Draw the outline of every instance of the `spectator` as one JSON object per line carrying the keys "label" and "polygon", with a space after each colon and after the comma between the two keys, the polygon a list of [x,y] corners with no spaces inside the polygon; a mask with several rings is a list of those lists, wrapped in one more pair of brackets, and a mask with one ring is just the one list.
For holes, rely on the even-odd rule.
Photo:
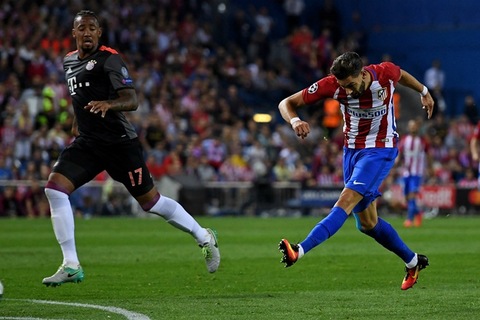
{"label": "spectator", "polygon": [[473,126],[475,126],[479,120],[479,114],[477,105],[473,96],[469,94],[465,96],[464,103],[464,108],[463,113]]}
{"label": "spectator", "polygon": [[283,8],[285,12],[287,21],[287,25],[288,33],[290,33],[301,24],[302,18],[302,14],[305,9],[305,0],[284,0],[283,4]]}
{"label": "spectator", "polygon": [[277,181],[290,181],[292,177],[294,169],[293,167],[287,165],[286,159],[281,157],[277,159],[277,161],[273,167],[273,174],[276,182]]}
{"label": "spectator", "polygon": [[44,193],[43,189],[40,185],[37,179],[30,180],[30,185],[26,189],[25,193],[23,194],[22,201],[25,207],[25,212],[26,216],[30,218],[45,217],[50,217],[50,212],[49,205]]}
{"label": "spectator", "polygon": [[0,195],[0,216],[5,217],[20,217],[25,216],[25,211],[21,200],[18,196],[17,192],[17,188],[13,186],[6,186],[3,190]]}
{"label": "spectator", "polygon": [[476,177],[475,170],[472,168],[466,168],[464,177],[462,177],[459,181],[457,185],[459,188],[463,188],[472,189],[478,188],[478,180]]}
{"label": "spectator", "polygon": [[429,90],[431,94],[434,99],[437,111],[441,113],[445,113],[446,107],[444,96],[444,91],[443,93],[446,78],[445,73],[441,67],[441,63],[439,59],[433,60],[430,68],[425,71],[424,80],[425,84]]}
{"label": "spectator", "polygon": [[318,13],[318,21],[320,21],[320,30],[329,29],[331,32],[333,44],[336,46],[339,42],[341,38],[342,34],[341,27],[341,21],[342,17],[335,5],[335,2],[332,0],[324,0],[323,4],[320,9]]}

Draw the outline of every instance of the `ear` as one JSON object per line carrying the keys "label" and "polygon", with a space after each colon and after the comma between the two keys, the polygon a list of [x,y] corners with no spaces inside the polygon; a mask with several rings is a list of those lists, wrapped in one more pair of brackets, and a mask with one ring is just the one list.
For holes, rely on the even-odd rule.
{"label": "ear", "polygon": [[75,38],[76,38],[75,29],[72,29],[72,37]]}
{"label": "ear", "polygon": [[100,38],[102,34],[103,30],[104,29],[100,28],[98,30],[98,37]]}

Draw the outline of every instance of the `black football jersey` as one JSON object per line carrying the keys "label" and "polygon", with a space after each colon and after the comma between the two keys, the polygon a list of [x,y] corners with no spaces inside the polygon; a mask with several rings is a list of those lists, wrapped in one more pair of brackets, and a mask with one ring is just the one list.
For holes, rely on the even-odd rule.
{"label": "black football jersey", "polygon": [[89,139],[93,139],[98,142],[110,144],[125,142],[138,136],[134,128],[128,121],[122,112],[109,110],[103,119],[100,113],[95,114],[83,108],[91,101],[98,101],[114,99],[118,97],[117,91],[126,88],[134,88],[133,83],[125,63],[117,51],[105,46],[100,46],[93,54],[82,60],[78,57],[78,51],[72,51],[65,56],[63,65],[67,84],[72,100],[74,111],[76,116],[80,135]]}

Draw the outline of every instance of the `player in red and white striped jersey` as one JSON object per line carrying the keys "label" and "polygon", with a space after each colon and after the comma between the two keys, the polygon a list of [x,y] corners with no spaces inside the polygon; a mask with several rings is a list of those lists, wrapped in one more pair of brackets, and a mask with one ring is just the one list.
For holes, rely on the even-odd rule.
{"label": "player in red and white striped jersey", "polygon": [[425,169],[429,145],[425,138],[418,135],[419,126],[418,122],[414,120],[410,120],[407,125],[408,129],[408,134],[401,138],[399,145],[399,150],[402,161],[404,184],[404,192],[407,202],[407,218],[404,223],[404,227],[420,226],[422,222],[422,215],[417,204],[418,193],[421,185]]}
{"label": "player in red and white striped jersey", "polygon": [[473,135],[472,136],[470,140],[470,149],[472,157],[472,160],[476,162],[478,161],[478,174],[479,172],[478,179],[478,187],[480,187],[480,158],[479,153],[478,144],[480,140],[480,122],[478,122],[474,129]]}
{"label": "player in red and white striped jersey", "polygon": [[428,266],[427,256],[418,255],[407,246],[389,223],[377,216],[376,198],[381,195],[378,189],[391,170],[398,154],[397,144],[398,137],[394,112],[393,97],[395,86],[399,83],[420,93],[421,101],[430,119],[432,114],[434,102],[427,88],[410,74],[391,62],[386,62],[364,66],[361,58],[356,52],[346,52],[335,59],[330,70],[331,74],[317,81],[310,86],[282,100],[278,106],[283,119],[290,123],[297,136],[303,139],[310,133],[310,125],[299,118],[296,109],[305,105],[312,104],[327,98],[338,99],[343,115],[344,150],[343,165],[345,186],[338,200],[328,215],[314,227],[304,241],[298,244],[290,244],[285,238],[280,241],[279,248],[283,254],[282,262],[287,266],[291,266],[306,253],[330,237],[338,231],[352,212],[357,220],[357,229],[373,238],[380,244],[400,257],[406,263],[407,273],[402,284],[402,290],[410,288],[417,282],[418,271]]}

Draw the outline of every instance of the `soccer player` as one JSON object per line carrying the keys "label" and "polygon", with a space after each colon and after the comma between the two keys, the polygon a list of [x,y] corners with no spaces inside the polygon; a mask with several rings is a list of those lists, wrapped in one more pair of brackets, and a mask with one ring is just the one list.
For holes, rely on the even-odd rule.
{"label": "soccer player", "polygon": [[404,226],[408,228],[412,226],[420,227],[422,223],[422,214],[418,207],[417,200],[425,169],[429,145],[425,138],[418,136],[419,126],[417,121],[413,120],[409,120],[407,125],[408,133],[400,139],[399,147],[398,147],[403,167],[404,193],[407,203],[407,218],[404,222]]}
{"label": "soccer player", "polygon": [[404,85],[420,93],[422,105],[430,119],[433,109],[433,100],[426,87],[414,77],[391,62],[384,62],[379,64],[364,66],[361,58],[356,52],[346,52],[335,59],[330,70],[331,74],[317,81],[310,86],[282,100],[278,107],[283,119],[290,123],[297,136],[303,139],[307,137],[310,132],[309,124],[299,118],[296,109],[302,106],[315,103],[322,99],[331,98],[338,100],[343,116],[344,147],[343,164],[344,180],[345,186],[335,204],[328,215],[316,225],[302,242],[297,244],[290,243],[287,239],[282,239],[279,244],[279,249],[283,255],[281,262],[290,267],[311,250],[336,233],[342,226],[350,214],[354,214],[358,229],[401,258],[406,266],[406,274],[400,288],[404,290],[411,288],[417,281],[419,272],[428,265],[428,258],[413,251],[406,245],[392,226],[377,215],[376,198],[380,196],[379,187],[393,166],[398,153],[397,144],[398,137],[394,116],[393,95],[396,83]]}
{"label": "soccer player", "polygon": [[72,192],[89,181],[105,169],[113,179],[122,183],[145,211],[161,216],[171,225],[192,235],[201,248],[209,272],[216,272],[220,263],[220,256],[215,231],[202,227],[179,203],[159,193],[155,186],[144,160],[141,146],[134,128],[127,120],[123,112],[133,111],[137,109],[138,103],[135,89],[126,65],[117,51],[99,43],[102,32],[96,13],[86,10],[76,13],[73,23],[72,35],[76,42],[77,50],[67,54],[64,59],[64,68],[66,80],[72,100],[75,117],[72,132],[76,137],[72,144],[63,150],[53,168],[45,188],[45,193],[50,205],[53,229],[63,254],[63,262],[56,273],[43,279],[43,285],[56,286],[69,282],[81,282],[84,278],[84,273],[77,256],[74,234],[74,218],[69,198]]}
{"label": "soccer player", "polygon": [[479,151],[478,144],[480,140],[480,120],[476,125],[472,136],[470,140],[470,148],[472,159],[473,161],[478,162],[478,170],[477,181],[478,181],[477,188],[480,188],[480,164],[479,159],[480,159],[479,155]]}

